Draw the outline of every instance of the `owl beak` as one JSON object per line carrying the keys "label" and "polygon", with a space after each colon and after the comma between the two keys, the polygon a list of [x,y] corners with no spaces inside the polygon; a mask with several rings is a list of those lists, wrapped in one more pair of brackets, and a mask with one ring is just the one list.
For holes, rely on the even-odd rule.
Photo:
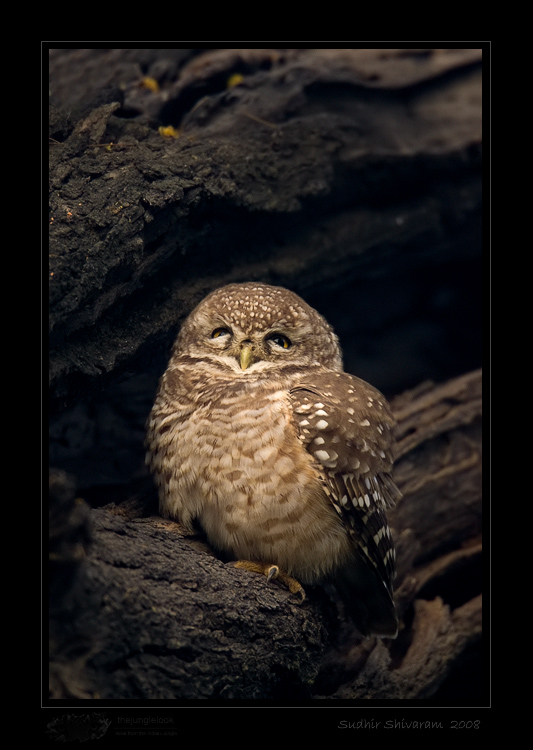
{"label": "owl beak", "polygon": [[255,360],[254,353],[254,349],[252,345],[248,344],[244,344],[241,349],[240,354],[239,362],[242,370],[246,370]]}

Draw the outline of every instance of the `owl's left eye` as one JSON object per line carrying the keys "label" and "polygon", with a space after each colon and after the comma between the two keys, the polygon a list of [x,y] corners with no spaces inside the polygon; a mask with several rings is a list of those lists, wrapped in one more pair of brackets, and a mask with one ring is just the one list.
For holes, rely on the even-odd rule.
{"label": "owl's left eye", "polygon": [[220,327],[215,329],[214,329],[211,334],[211,338],[216,338],[228,336],[231,334],[230,330],[224,327]]}
{"label": "owl's left eye", "polygon": [[274,333],[268,337],[268,340],[273,342],[276,345],[284,349],[288,349],[293,345],[289,338],[283,335],[284,334]]}

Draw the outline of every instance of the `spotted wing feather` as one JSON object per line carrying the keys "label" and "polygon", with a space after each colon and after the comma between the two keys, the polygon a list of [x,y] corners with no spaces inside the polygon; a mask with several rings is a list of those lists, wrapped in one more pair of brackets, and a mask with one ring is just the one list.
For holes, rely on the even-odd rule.
{"label": "spotted wing feather", "polygon": [[[322,470],[322,480],[325,491],[353,540],[356,554],[354,566],[360,566],[356,576],[361,577],[361,561],[375,574],[364,576],[375,583],[364,585],[365,592],[375,585],[377,600],[383,600],[376,609],[385,612],[383,619],[392,623],[384,629],[394,630],[396,619],[392,602],[392,585],[395,575],[395,558],[393,542],[384,511],[393,506],[400,494],[391,478],[394,422],[388,404],[380,392],[360,379],[343,372],[313,374],[313,384],[301,383],[290,391],[295,421],[300,439]],[[356,575],[353,571],[346,571],[347,576]]]}

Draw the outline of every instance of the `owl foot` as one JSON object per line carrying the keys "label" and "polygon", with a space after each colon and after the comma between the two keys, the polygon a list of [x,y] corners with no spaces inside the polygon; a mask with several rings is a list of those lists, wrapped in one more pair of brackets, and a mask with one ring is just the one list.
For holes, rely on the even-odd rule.
{"label": "owl foot", "polygon": [[252,572],[265,575],[268,581],[276,579],[286,586],[292,594],[298,594],[302,603],[306,597],[305,592],[301,584],[294,578],[282,572],[277,565],[260,563],[245,560],[241,560],[234,563],[234,566],[240,569],[244,569]]}

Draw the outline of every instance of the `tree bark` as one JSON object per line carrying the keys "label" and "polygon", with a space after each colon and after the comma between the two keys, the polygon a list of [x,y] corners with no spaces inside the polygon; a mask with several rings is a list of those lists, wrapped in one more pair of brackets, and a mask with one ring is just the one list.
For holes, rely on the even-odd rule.
{"label": "tree bark", "polygon": [[[375,327],[412,313],[409,302],[424,283],[430,293],[440,279],[430,313],[434,320],[444,308],[452,316],[470,317],[476,308],[450,306],[450,264],[459,269],[472,294],[479,295],[470,264],[479,256],[481,193],[481,50],[218,50],[192,61],[174,84],[139,101],[141,77],[124,80],[123,65],[115,74],[126,102],[118,102],[115,88],[106,92],[111,101],[82,114],[76,122],[65,123],[65,111],[55,113],[50,152],[50,380],[53,411],[76,402],[80,394],[99,389],[125,372],[149,370],[152,358],[167,351],[182,318],[212,288],[230,281],[256,279],[288,285],[312,303],[334,310],[340,330],[353,327],[353,317],[365,312],[366,329],[376,338]],[[79,49],[60,55],[72,78]],[[227,89],[226,80],[237,70],[249,71],[240,85]],[[161,135],[156,122],[176,126],[178,138]],[[97,58],[108,82],[110,71],[106,54]],[[441,348],[447,348],[447,329],[438,337]],[[453,334],[461,339],[469,326],[462,325]],[[157,101],[160,120],[150,117]],[[125,116],[136,106],[140,117]],[[466,340],[463,349],[477,344]]]}
{"label": "tree bark", "polygon": [[[50,459],[50,699],[294,702],[426,699],[481,705],[481,359],[480,351],[481,161],[481,49],[82,50],[70,48],[50,51]],[[346,370],[373,383],[390,398],[398,423],[396,478],[404,496],[389,516],[398,551],[397,601],[402,623],[397,640],[359,640],[326,592],[315,586],[301,605],[288,591],[219,560],[200,539],[186,537],[178,524],[159,518],[153,488],[144,468],[144,423],[180,322],[205,293],[225,283],[253,279],[284,285],[300,294],[333,324],[343,343]]]}

